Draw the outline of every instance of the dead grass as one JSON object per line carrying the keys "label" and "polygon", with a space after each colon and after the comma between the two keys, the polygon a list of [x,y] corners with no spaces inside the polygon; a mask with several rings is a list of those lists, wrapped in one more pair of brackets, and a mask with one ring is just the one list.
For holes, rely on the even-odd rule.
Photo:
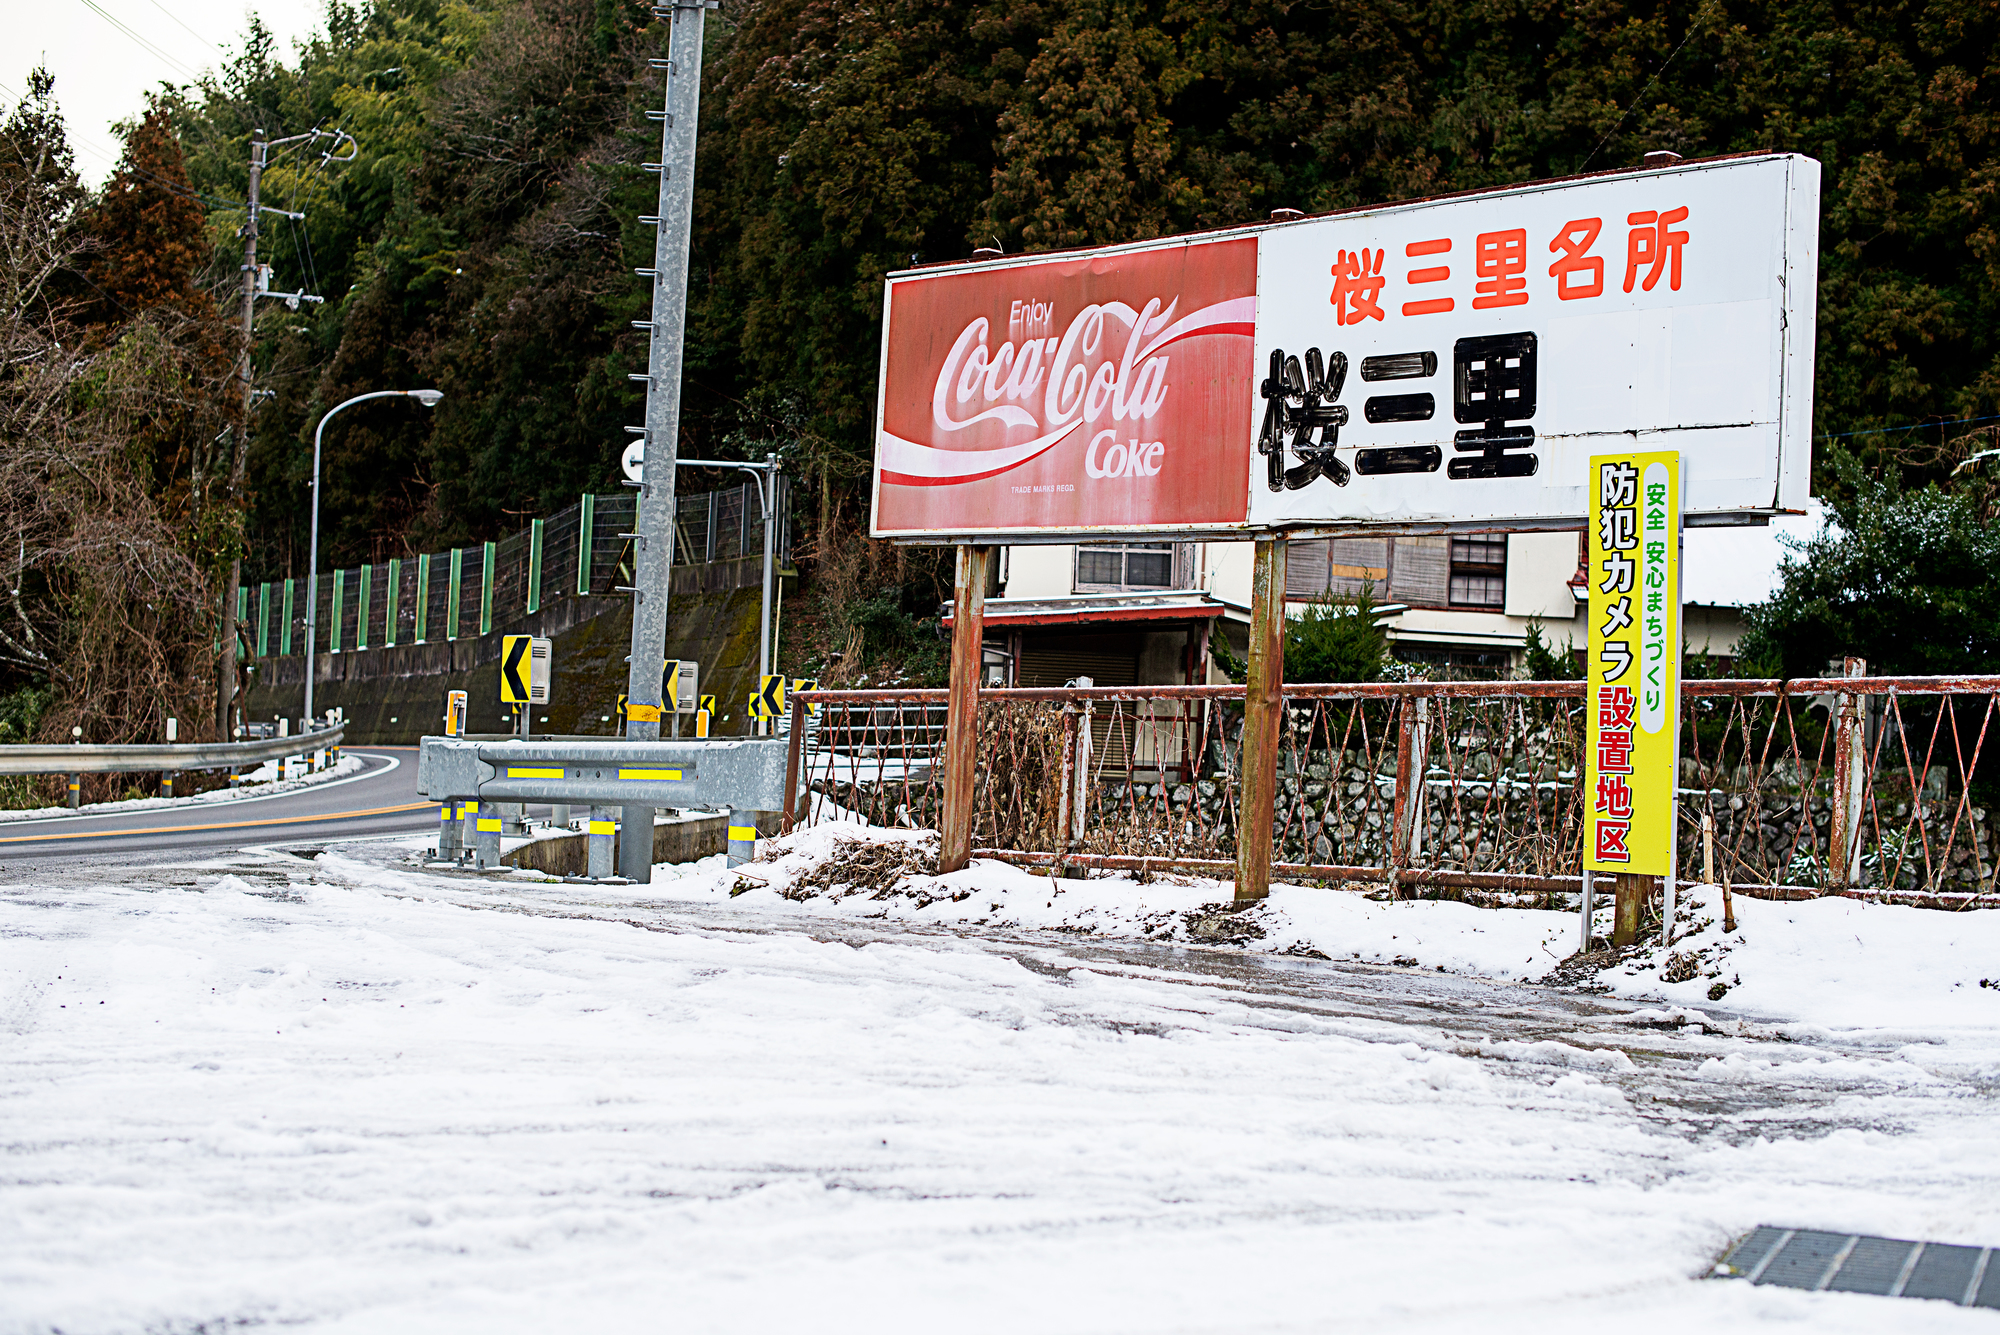
{"label": "dead grass", "polygon": [[841,837],[834,853],[779,893],[793,903],[819,897],[839,899],[865,893],[881,899],[894,892],[907,877],[936,875],[939,838],[932,832],[914,840],[893,842]]}

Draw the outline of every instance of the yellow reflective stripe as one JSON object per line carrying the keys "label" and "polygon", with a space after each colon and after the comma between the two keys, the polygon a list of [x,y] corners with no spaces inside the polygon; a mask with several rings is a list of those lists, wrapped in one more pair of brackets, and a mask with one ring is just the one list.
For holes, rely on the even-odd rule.
{"label": "yellow reflective stripe", "polygon": [[490,832],[498,832],[501,828],[501,821],[497,819],[480,818],[476,823],[476,830],[481,833]]}
{"label": "yellow reflective stripe", "polygon": [[510,766],[507,772],[509,778],[538,778],[561,779],[567,775],[563,767],[520,767]]}
{"label": "yellow reflective stripe", "polygon": [[617,776],[621,779],[640,780],[676,781],[683,779],[683,771],[676,769],[620,769]]}
{"label": "yellow reflective stripe", "polygon": [[608,836],[615,833],[616,825],[614,821],[589,820],[588,825],[588,833],[593,836],[602,835]]}
{"label": "yellow reflective stripe", "polygon": [[755,826],[746,827],[733,825],[728,827],[728,839],[733,842],[748,841],[754,841],[757,837],[758,832]]}
{"label": "yellow reflective stripe", "polygon": [[626,712],[627,720],[639,722],[659,722],[662,712],[660,706],[651,704],[627,703]]}

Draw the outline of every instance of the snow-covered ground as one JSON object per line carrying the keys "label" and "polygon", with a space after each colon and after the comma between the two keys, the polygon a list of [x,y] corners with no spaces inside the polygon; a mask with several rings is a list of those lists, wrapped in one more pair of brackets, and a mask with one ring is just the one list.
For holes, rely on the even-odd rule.
{"label": "snow-covered ground", "polygon": [[[1618,989],[1675,1001],[1697,988],[1712,1024],[1676,1025],[1685,1013],[1499,981],[1547,973],[1575,924],[1564,917],[1283,889],[1244,948],[1193,949],[1156,938],[1201,938],[1217,887],[1111,881],[1053,883],[988,865],[900,891],[842,894],[794,883],[825,866],[832,840],[736,872],[701,863],[649,888],[422,874],[359,846],[313,860],[245,856],[228,869],[88,870],[0,890],[0,1332],[186,1332],[280,1324],[310,1331],[1992,1331],[1995,1314],[1940,1304],[1756,1288],[1699,1278],[1734,1235],[1762,1221],[1969,1243],[2000,1244],[2000,975],[1989,918],[1741,901],[1725,1002],[1708,1003],[1710,978],[1681,985],[1615,972]],[[1850,954],[1824,957],[1842,933],[1866,937]]]}
{"label": "snow-covered ground", "polygon": [[[1163,877],[1143,885],[1128,876],[1098,874],[1087,880],[1056,880],[985,860],[945,877],[906,873],[882,890],[818,871],[846,850],[902,848],[913,857],[935,848],[935,835],[826,824],[765,844],[758,864],[732,873],[720,856],[684,866],[657,868],[653,891],[665,898],[751,907],[785,905],[816,912],[917,923],[1101,933],[1187,942],[1230,940],[1248,950],[1421,967],[1527,982],[1547,976],[1579,947],[1579,923],[1575,912],[1480,908],[1453,901],[1401,902],[1313,885],[1276,885],[1268,902],[1239,915],[1212,912],[1233,893],[1229,884],[1193,877]],[[1794,1036],[1828,1028],[1926,1040],[1965,1026],[1978,1033],[2000,1030],[2000,911],[1949,913],[1836,898],[1778,903],[1735,895],[1736,931],[1727,933],[1719,888],[1684,886],[1674,945],[1643,950],[1599,975],[1596,983],[1614,994],[1752,1014],[1787,1023]],[[1607,901],[1599,907],[1594,934],[1609,937],[1612,909]]]}

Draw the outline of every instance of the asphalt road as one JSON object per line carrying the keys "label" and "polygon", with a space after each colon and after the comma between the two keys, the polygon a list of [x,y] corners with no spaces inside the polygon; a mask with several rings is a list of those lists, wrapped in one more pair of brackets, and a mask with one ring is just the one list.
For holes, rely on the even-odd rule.
{"label": "asphalt road", "polygon": [[277,795],[0,823],[0,864],[21,865],[155,858],[163,854],[207,854],[253,846],[403,835],[438,829],[438,804],[422,799],[416,788],[416,747],[371,747],[346,751],[366,765],[361,772]]}

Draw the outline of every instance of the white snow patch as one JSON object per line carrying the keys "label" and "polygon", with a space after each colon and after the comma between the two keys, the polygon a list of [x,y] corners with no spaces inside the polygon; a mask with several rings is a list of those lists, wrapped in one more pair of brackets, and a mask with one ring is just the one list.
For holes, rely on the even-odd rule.
{"label": "white snow patch", "polygon": [[[1228,919],[1216,912],[1232,898],[1228,882],[1164,875],[1144,884],[1125,874],[1058,880],[987,859],[945,876],[911,874],[887,892],[831,888],[792,902],[785,897],[810,873],[855,843],[930,848],[936,836],[916,831],[817,825],[760,846],[759,861],[731,872],[721,855],[679,867],[658,867],[650,893],[660,898],[944,925],[1052,930],[1200,943],[1220,939],[1197,919],[1226,934],[1240,923],[1263,934],[1233,943],[1252,951],[1306,954],[1516,980],[1539,980],[1575,951],[1579,934],[1574,912],[1480,908],[1454,901],[1380,899],[1317,886],[1275,885],[1267,902]],[[2000,911],[1942,912],[1837,898],[1784,903],[1734,896],[1737,931],[1724,935],[1719,890],[1711,886],[1683,887],[1680,933],[1670,950],[1652,946],[1599,976],[1614,995],[1674,1002],[1674,1009],[1646,1014],[1750,1037],[1790,1023],[1784,1036],[1803,1039],[1830,1028],[1908,1042],[2000,1032]],[[1695,976],[1678,983],[1664,979],[1671,955],[1697,957]],[[1696,1007],[1716,1005],[1763,1018],[1762,1027],[1735,1018],[1711,1021]]]}

